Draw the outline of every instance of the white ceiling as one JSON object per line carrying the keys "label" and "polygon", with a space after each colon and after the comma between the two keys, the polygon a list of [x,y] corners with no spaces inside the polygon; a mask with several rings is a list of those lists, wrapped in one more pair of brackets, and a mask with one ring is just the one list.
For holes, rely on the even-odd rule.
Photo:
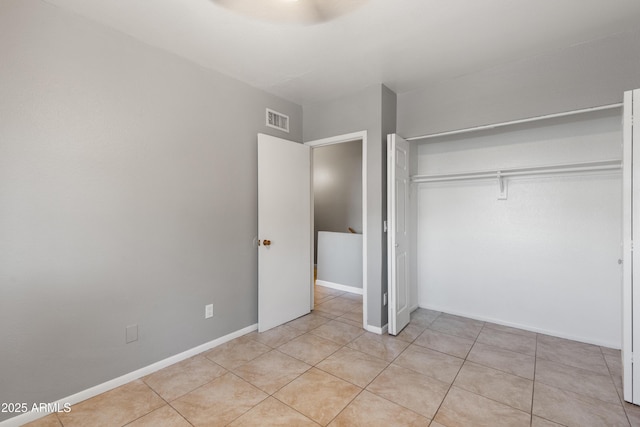
{"label": "white ceiling", "polygon": [[[208,0],[44,0],[116,29],[149,44],[171,52],[270,92],[301,104],[334,98],[374,84],[383,83],[399,94],[444,80],[532,57],[625,31],[636,30],[640,27],[640,0],[369,0],[356,10],[327,22],[310,25],[267,22],[239,15]],[[277,2],[282,0],[259,0]]]}

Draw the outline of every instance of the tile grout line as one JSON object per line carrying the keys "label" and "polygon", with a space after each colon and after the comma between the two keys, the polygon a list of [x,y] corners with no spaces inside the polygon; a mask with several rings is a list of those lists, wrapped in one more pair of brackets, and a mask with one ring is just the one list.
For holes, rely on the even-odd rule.
{"label": "tile grout line", "polygon": [[[193,427],[195,427],[193,423],[189,420],[180,412],[170,403],[172,402],[167,402],[167,405],[171,408],[184,419],[187,423]],[[180,398],[177,398],[173,400],[175,401],[179,399]]]}
{"label": "tile grout line", "polygon": [[[476,344],[478,336],[479,336],[486,323],[487,322],[483,322],[483,326],[476,337],[474,342],[465,356],[462,363],[455,376],[451,382],[442,400],[438,406],[434,414],[433,421],[436,417],[450,392],[453,385],[463,367],[467,360],[467,358],[473,347]],[[438,315],[434,321],[436,321],[439,316]],[[426,328],[429,329],[429,327],[433,322]]]}
{"label": "tile grout line", "polygon": [[[618,392],[613,376],[602,351],[602,347],[598,346],[599,353],[602,357],[607,369],[608,375],[588,368],[568,364],[563,361],[559,361],[548,358],[536,356],[536,367],[538,357],[541,361],[562,366],[572,369],[582,371],[587,374],[602,377],[608,377],[614,389],[620,405],[627,416],[623,400]],[[553,388],[563,391],[566,391],[591,398],[605,404],[614,406],[617,404],[615,403],[601,398],[601,397],[589,395],[572,389],[565,388],[555,384],[551,384],[541,381],[541,384]]]}
{"label": "tile grout line", "polygon": [[[340,347],[329,354],[316,363],[312,364],[295,356],[289,354],[283,351],[279,350],[279,348],[275,349],[276,350],[285,355],[293,358],[306,364],[311,366],[312,367],[317,367],[317,363],[318,364],[330,357],[338,351],[344,347],[344,345],[341,345]],[[317,337],[323,339],[325,339],[324,338],[311,334],[315,337]],[[283,346],[289,343],[284,343],[286,344],[282,344],[282,347]],[[331,343],[335,343],[332,340]],[[335,344],[339,345],[341,344],[336,343]]]}
{"label": "tile grout line", "polygon": [[621,405],[628,423],[631,427],[633,425],[630,418],[625,404],[626,402],[624,399],[624,389],[623,391],[623,395],[620,395],[618,388],[615,383],[613,378],[613,374],[608,362],[602,349],[602,346],[599,346],[601,353],[610,376],[610,378],[618,395]]}
{"label": "tile grout line", "polygon": [[[510,375],[531,381],[533,381],[532,379],[519,375],[515,373],[506,371],[496,367],[486,365],[480,362],[476,361],[469,360],[470,363],[476,364],[486,368],[498,371],[502,373]],[[511,353],[516,353],[514,354],[530,357],[534,359],[534,370],[535,368],[535,357],[527,354],[517,352],[492,345],[479,342],[477,343],[497,350],[504,351]]]}
{"label": "tile grout line", "polygon": [[[396,402],[394,402],[384,397],[367,390],[367,387],[375,381],[385,370],[389,368],[398,357],[400,357],[418,337],[417,337],[410,341],[400,340],[408,343],[407,347],[390,361],[379,358],[368,353],[365,353],[359,350],[348,347],[348,344],[360,338],[363,334],[359,335],[361,336],[356,337],[342,347],[340,348],[347,348],[351,350],[356,351],[375,358],[382,361],[386,362],[387,366],[383,369],[370,381],[364,387],[354,384],[347,380],[342,378],[336,377],[357,387],[361,388],[360,392],[352,399],[347,404],[328,424],[334,421],[352,402],[365,391],[392,404],[405,409],[421,417],[426,418],[425,416],[416,412],[412,409],[404,406]],[[315,367],[323,372],[324,372],[335,377],[336,376],[323,370],[316,365]],[[430,424],[434,420],[430,419]],[[429,327],[427,326],[425,330]]]}
{"label": "tile grout line", "polygon": [[[275,399],[297,413],[301,415],[315,423],[320,424],[316,421],[276,397],[275,394],[314,368],[320,371],[360,388],[360,387],[321,369],[317,367],[317,365],[331,356],[341,349],[346,347],[348,343],[353,341],[362,335],[362,333],[345,344],[337,343],[335,341],[310,333],[314,330],[334,320],[334,318],[315,328],[313,328],[294,338],[280,345],[282,346],[304,335],[309,334],[315,337],[322,338],[341,346],[329,355],[312,365],[295,357],[282,352],[281,353],[300,361],[310,366],[309,368],[268,396]],[[362,387],[359,393],[350,401],[345,406],[328,424],[334,420],[346,407],[350,405],[352,401],[364,391]],[[277,351],[277,348],[273,349]],[[256,405],[249,410],[254,408]]]}
{"label": "tile grout line", "polygon": [[538,342],[538,334],[536,333],[536,341],[534,356],[534,368],[532,384],[531,406],[530,409],[530,425],[533,426],[533,413],[534,403],[535,389],[535,385],[536,381],[535,381],[537,369],[537,362],[538,356],[537,358]]}
{"label": "tile grout line", "polygon": [[341,413],[345,411],[355,400],[356,398],[362,394],[365,390],[365,388],[361,388],[359,392],[338,412],[327,424],[327,426],[332,423],[335,419],[339,417]]}
{"label": "tile grout line", "polygon": [[[277,390],[269,396],[277,400],[289,408],[300,414],[315,423],[320,424],[320,423],[304,414],[276,397],[274,394],[281,390],[306,373],[313,368],[320,370],[320,371],[360,388],[359,386],[336,376],[317,367],[317,365],[341,349],[346,347],[346,344],[341,344],[341,347],[339,348],[330,355],[313,365],[310,365],[310,368]],[[327,423],[327,425],[331,423],[346,407],[350,405],[352,401],[364,391],[364,388],[361,388],[360,392],[350,401],[345,406],[334,418]],[[356,336],[352,341],[358,338]]]}
{"label": "tile grout line", "polygon": [[[411,345],[418,345],[419,347],[423,347],[418,344],[415,344],[415,342],[431,325],[432,324],[439,318],[442,313],[441,311],[425,328],[419,335],[414,338],[404,350],[394,358],[392,362],[390,362],[388,366],[391,366],[395,360],[399,358],[403,353],[409,349]],[[442,400],[434,412],[429,423],[430,426],[433,423],[438,412],[448,393],[451,386],[452,385],[450,385],[442,399]],[[442,381],[428,375],[424,375],[426,376],[442,382]],[[405,407],[407,409],[415,413],[418,413],[410,409]],[[406,368],[404,368],[412,371],[414,370],[407,368]],[[405,406],[398,404],[399,406],[403,407]],[[417,414],[422,416],[424,417],[425,416],[421,414]],[[445,354],[447,353],[443,353],[441,354]],[[450,384],[453,384],[453,380],[452,383]],[[432,350],[435,351],[437,350]],[[452,355],[447,355],[450,356]],[[423,375],[425,374],[420,374]],[[387,400],[389,399],[384,399]],[[396,402],[391,402],[394,403]]]}
{"label": "tile grout line", "polygon": [[[523,355],[533,357],[534,361],[534,379],[530,379],[510,372],[507,372],[497,368],[484,365],[480,363],[468,360],[470,362],[482,366],[489,369],[495,370],[502,373],[513,376],[523,379],[528,380],[532,382],[532,388],[531,407],[528,412],[530,416],[530,424],[532,424],[533,410],[533,400],[535,377],[537,345],[537,339],[538,335],[536,332],[535,336],[536,342],[535,348],[534,355],[532,356],[528,354],[514,351],[481,342],[478,343],[500,350],[504,350]],[[480,394],[469,391],[470,392],[477,395],[501,404],[522,412],[526,412],[519,408],[515,407],[511,405]],[[483,326],[483,330],[486,326],[486,322],[485,321],[485,326]],[[505,331],[498,331],[501,332],[510,333]],[[519,335],[517,334],[509,333],[512,335]],[[487,327],[489,329],[493,328]],[[465,358],[465,362],[467,361]]]}
{"label": "tile grout line", "polygon": [[172,403],[168,403],[169,407],[170,407],[186,421],[190,426],[195,427],[195,425],[190,421],[172,405],[170,404]]}
{"label": "tile grout line", "polygon": [[[387,363],[387,366],[383,369],[364,387],[362,389],[358,396],[364,392],[365,390],[369,393],[390,403],[396,405],[424,418],[428,418],[423,415],[418,413],[412,409],[405,406],[396,402],[390,400],[371,391],[367,390],[367,387],[373,383],[384,372],[391,366],[396,359],[402,355],[417,338],[416,336],[413,341],[409,342],[409,345],[401,352],[396,356],[394,357],[392,361],[388,361],[385,359],[381,359],[375,356],[360,351],[355,349],[349,348],[355,351],[358,351],[364,354],[374,357]],[[345,410],[348,405],[339,412],[341,413]],[[433,420],[431,418],[429,425]],[[356,399],[354,398],[352,401]]]}
{"label": "tile grout line", "polygon": [[[473,361],[467,360],[468,355],[471,351],[471,348],[465,358],[463,364],[457,374],[450,386],[449,390],[447,392],[448,396],[449,392],[459,373],[466,362],[478,364],[480,366],[520,378],[528,380],[533,382],[534,381],[527,378],[521,377],[518,375],[513,374],[491,367],[483,365]],[[519,408],[513,406],[504,402],[483,395],[463,388],[463,390],[467,392],[483,398],[497,403],[508,407],[515,410],[525,413],[527,412]],[[478,342],[476,337],[476,339],[471,347],[472,349],[476,342],[495,348],[500,349],[502,348]],[[532,413],[530,410],[528,413],[530,416],[530,420],[532,420]],[[535,371],[535,360],[534,362],[534,373]],[[486,326],[486,321],[485,324],[481,330]],[[533,391],[532,393],[532,400],[533,398]],[[520,354],[525,354],[523,353],[517,353]],[[481,334],[479,332],[478,336]],[[442,354],[447,354],[446,352]],[[536,338],[537,341],[537,335]],[[532,421],[529,422],[532,423]]]}
{"label": "tile grout line", "polygon": [[[163,407],[166,405],[169,405],[169,402],[165,399],[149,385],[141,378],[140,377],[141,382],[150,390],[164,402],[165,404],[146,413],[134,419],[129,421],[122,425],[122,427],[126,426],[142,418]],[[178,413],[181,417],[183,415],[179,413]],[[176,409],[172,407],[174,410]]]}

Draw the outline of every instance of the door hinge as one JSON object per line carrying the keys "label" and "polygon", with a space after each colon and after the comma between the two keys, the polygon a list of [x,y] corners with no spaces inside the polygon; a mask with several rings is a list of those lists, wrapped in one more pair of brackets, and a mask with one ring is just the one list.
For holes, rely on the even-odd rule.
{"label": "door hinge", "polygon": [[385,234],[388,230],[388,223],[385,219],[385,221],[383,221],[383,232],[385,232]]}

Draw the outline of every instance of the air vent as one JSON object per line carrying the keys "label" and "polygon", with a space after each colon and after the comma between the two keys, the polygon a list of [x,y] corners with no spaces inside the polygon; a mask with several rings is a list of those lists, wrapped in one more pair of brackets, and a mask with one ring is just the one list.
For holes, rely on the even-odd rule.
{"label": "air vent", "polygon": [[289,116],[279,113],[273,110],[266,108],[266,126],[274,128],[289,133]]}

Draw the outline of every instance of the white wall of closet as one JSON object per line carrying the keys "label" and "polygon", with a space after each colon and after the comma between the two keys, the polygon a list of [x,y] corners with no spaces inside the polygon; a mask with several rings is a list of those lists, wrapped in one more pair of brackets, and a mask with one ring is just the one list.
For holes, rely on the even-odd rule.
{"label": "white wall of closet", "polygon": [[[618,105],[605,109],[543,119],[496,128],[424,139],[412,138],[412,198],[415,235],[413,245],[413,297],[418,306],[616,348],[621,346],[622,271],[618,261],[621,257],[622,197],[622,177],[620,166],[622,155],[622,110]],[[497,171],[503,171],[502,188],[497,177]],[[461,179],[454,174],[469,174]]]}

